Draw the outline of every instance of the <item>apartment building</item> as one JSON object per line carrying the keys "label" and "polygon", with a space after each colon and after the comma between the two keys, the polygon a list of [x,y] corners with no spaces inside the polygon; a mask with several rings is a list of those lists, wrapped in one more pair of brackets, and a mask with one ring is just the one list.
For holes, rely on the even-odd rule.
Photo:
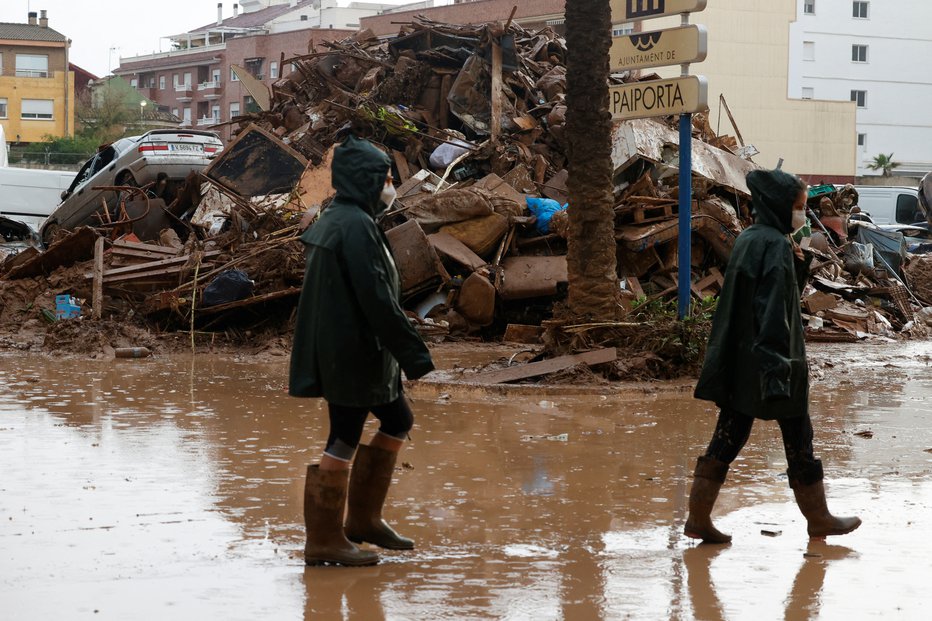
{"label": "apartment building", "polygon": [[894,153],[894,159],[901,163],[895,175],[919,177],[932,170],[932,81],[929,77],[929,62],[932,57],[932,33],[928,25],[932,19],[932,3],[915,0],[796,0],[796,21],[790,29],[790,76],[787,93],[790,98],[811,100],[852,101],[856,107],[857,175],[880,174],[866,167],[876,155]]}
{"label": "apartment building", "polygon": [[[371,3],[353,3],[345,7],[338,6],[336,0],[246,0],[232,5],[232,15],[224,17],[224,3],[218,3],[218,16],[216,22],[170,37],[173,50],[162,53],[123,58],[114,74],[123,77],[146,98],[166,107],[181,120],[183,127],[208,128],[255,109],[255,101],[231,67],[237,65],[246,68],[249,74],[269,86],[290,71],[290,66],[282,66],[283,59],[309,53],[316,44],[329,40],[339,40],[355,34],[363,16],[374,14],[391,6]],[[230,138],[229,126],[218,129],[222,137]]]}
{"label": "apartment building", "polygon": [[70,42],[65,35],[49,27],[47,13],[43,10],[40,15],[29,11],[27,23],[0,23],[0,122],[9,141],[19,143],[40,142],[46,135],[59,136],[71,136],[74,132],[74,75],[69,69],[68,55]]}
{"label": "apartment building", "polygon": [[466,0],[443,6],[405,5],[393,7],[375,16],[361,18],[361,27],[371,29],[377,36],[397,35],[401,23],[412,20],[416,15],[423,15],[434,20],[449,23],[468,24],[483,23],[493,21],[507,21],[514,9],[513,21],[531,30],[550,26],[558,33],[563,34],[565,0],[526,0],[520,3],[513,0]]}

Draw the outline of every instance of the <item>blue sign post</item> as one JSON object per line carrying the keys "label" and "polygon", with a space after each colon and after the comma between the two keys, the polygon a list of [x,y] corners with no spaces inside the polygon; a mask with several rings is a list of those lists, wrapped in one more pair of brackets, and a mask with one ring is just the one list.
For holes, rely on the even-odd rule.
{"label": "blue sign post", "polygon": [[691,151],[692,135],[692,114],[680,114],[679,129],[679,171],[678,266],[678,315],[681,320],[689,315],[691,298],[691,239],[692,229],[691,224],[692,190],[692,155]]}

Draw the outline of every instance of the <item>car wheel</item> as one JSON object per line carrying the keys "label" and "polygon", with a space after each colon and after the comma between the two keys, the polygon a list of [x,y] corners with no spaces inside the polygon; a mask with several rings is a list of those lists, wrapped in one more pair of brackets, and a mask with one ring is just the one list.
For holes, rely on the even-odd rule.
{"label": "car wheel", "polygon": [[56,223],[53,222],[46,225],[43,230],[42,239],[43,243],[48,247],[52,244],[62,231],[61,227]]}

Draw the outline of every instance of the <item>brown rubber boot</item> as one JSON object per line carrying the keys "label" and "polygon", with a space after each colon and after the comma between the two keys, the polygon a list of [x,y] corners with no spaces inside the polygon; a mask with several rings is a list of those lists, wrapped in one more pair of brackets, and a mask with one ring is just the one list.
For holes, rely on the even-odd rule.
{"label": "brown rubber boot", "polygon": [[392,478],[397,452],[361,444],[357,448],[349,485],[348,508],[347,520],[345,529],[347,537],[355,543],[368,542],[383,548],[397,550],[407,550],[415,548],[413,540],[400,536],[382,519],[382,510]]}
{"label": "brown rubber boot", "polygon": [[729,465],[710,457],[703,456],[698,458],[689,499],[689,513],[684,529],[684,534],[689,537],[701,540],[705,543],[729,543],[733,537],[716,529],[711,521],[711,513],[722,485],[725,480]]}
{"label": "brown rubber boot", "polygon": [[861,520],[857,517],[835,517],[828,511],[823,481],[819,480],[811,484],[805,485],[798,481],[791,480],[790,484],[794,492],[797,504],[808,523],[807,529],[810,537],[821,537],[843,535],[852,532],[861,525]]}
{"label": "brown rubber boot", "polygon": [[333,564],[351,566],[375,565],[379,560],[376,552],[360,549],[346,538],[343,528],[343,517],[347,494],[348,470],[320,470],[319,465],[310,465],[307,470],[304,505],[304,513],[307,535],[307,540],[304,552],[306,565]]}

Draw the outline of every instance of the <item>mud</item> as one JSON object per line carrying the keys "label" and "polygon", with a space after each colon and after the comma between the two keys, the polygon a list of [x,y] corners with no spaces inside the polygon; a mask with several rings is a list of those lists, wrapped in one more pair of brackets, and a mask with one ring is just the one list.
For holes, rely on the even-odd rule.
{"label": "mud", "polygon": [[[926,343],[897,348],[865,345],[822,347],[813,352],[813,410],[817,453],[825,461],[831,506],[839,514],[860,514],[865,525],[853,534],[826,542],[810,542],[783,473],[785,461],[775,424],[758,424],[720,496],[716,525],[735,536],[730,547],[699,546],[681,535],[691,468],[711,433],[715,413],[680,384],[593,387],[603,393],[581,394],[571,385],[523,387],[503,393],[472,386],[423,382],[409,387],[417,419],[385,516],[419,544],[414,552],[386,552],[379,566],[361,569],[303,567],[301,501],[304,468],[318,457],[324,431],[321,404],[285,396],[285,359],[266,363],[249,356],[158,357],[144,360],[74,361],[25,354],[0,355],[0,598],[3,618],[453,619],[569,619],[924,618],[932,542],[932,427],[926,403],[932,395],[932,352]],[[436,355],[443,368],[479,366],[506,349],[447,349]]]}

